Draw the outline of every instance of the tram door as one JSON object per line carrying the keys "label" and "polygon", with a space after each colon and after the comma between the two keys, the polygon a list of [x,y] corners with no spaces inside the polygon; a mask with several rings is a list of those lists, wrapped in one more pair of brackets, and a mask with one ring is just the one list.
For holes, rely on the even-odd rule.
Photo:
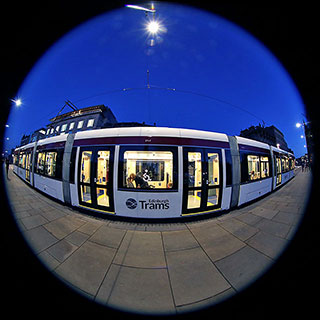
{"label": "tram door", "polygon": [[184,174],[183,199],[182,214],[185,215],[200,213],[213,210],[221,206],[222,188],[222,163],[221,150],[217,149],[191,148],[184,148]]}
{"label": "tram door", "polygon": [[26,171],[26,179],[30,184],[30,175],[31,163],[32,153],[28,152],[26,154],[26,167],[25,165]]}
{"label": "tram door", "polygon": [[97,147],[84,147],[80,149],[79,164],[78,185],[79,201],[80,205],[98,209],[104,211],[114,213],[113,190],[113,167],[114,147],[108,147],[101,146]]}

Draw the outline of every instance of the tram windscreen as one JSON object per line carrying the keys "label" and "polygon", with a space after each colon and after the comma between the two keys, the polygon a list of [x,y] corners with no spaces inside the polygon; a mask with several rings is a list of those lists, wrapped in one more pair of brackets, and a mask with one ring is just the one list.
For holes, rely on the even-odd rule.
{"label": "tram windscreen", "polygon": [[171,189],[173,185],[173,153],[170,151],[124,151],[123,172],[123,187],[128,188],[157,189]]}

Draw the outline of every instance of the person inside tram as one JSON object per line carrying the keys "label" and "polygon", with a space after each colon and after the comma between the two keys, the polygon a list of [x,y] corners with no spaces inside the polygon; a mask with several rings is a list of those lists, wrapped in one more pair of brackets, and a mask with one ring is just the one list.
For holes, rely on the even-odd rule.
{"label": "person inside tram", "polygon": [[137,188],[141,188],[145,189],[149,188],[149,184],[144,180],[141,173],[139,173],[136,175],[133,173],[131,173],[129,178],[130,178],[132,182],[135,181],[136,187]]}
{"label": "person inside tram", "polygon": [[130,175],[127,180],[127,187],[130,188],[135,188],[134,184],[133,183],[134,179],[130,176],[132,175]]}

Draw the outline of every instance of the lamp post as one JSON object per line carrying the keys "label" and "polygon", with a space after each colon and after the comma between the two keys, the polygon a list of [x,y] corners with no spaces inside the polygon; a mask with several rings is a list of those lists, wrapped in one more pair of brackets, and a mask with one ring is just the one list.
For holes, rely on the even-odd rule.
{"label": "lamp post", "polygon": [[313,142],[312,137],[313,139],[312,133],[310,127],[311,122],[302,120],[302,123],[296,123],[296,127],[298,128],[303,127],[303,129],[304,135],[299,136],[302,138],[305,138],[305,144],[304,146],[307,150],[308,157],[308,161],[311,165],[312,168],[313,158]]}

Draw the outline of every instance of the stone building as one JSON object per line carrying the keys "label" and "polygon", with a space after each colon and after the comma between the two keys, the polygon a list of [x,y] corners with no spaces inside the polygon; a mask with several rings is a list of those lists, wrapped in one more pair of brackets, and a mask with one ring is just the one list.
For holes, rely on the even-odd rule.
{"label": "stone building", "polygon": [[259,122],[259,126],[252,126],[246,129],[242,130],[241,129],[240,136],[243,137],[255,140],[262,142],[267,143],[276,147],[278,147],[289,152],[293,152],[288,146],[286,141],[285,141],[283,133],[273,125],[268,127],[262,126]]}

